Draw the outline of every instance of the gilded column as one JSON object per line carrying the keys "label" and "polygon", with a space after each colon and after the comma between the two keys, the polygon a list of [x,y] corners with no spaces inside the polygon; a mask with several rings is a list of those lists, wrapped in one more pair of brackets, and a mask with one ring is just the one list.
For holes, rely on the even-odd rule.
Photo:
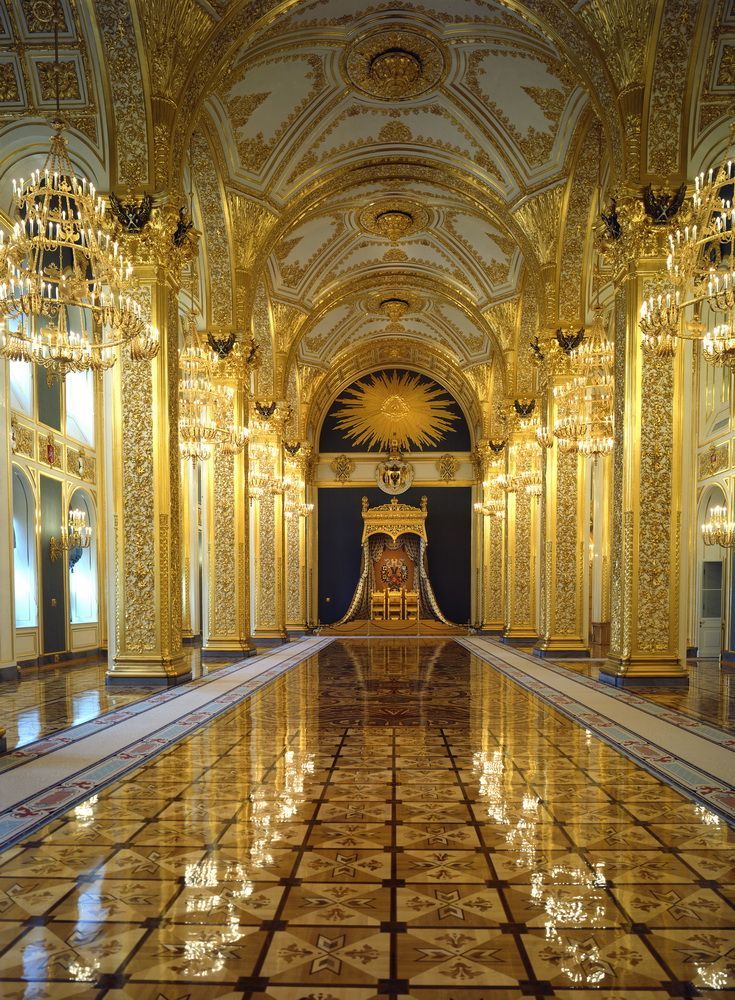
{"label": "gilded column", "polygon": [[[212,456],[204,465],[204,487],[207,491],[206,518],[204,533],[207,556],[205,563],[204,584],[203,655],[221,653],[250,655],[255,652],[250,637],[248,542],[248,504],[245,454],[242,450],[234,454],[215,446]],[[227,418],[235,426],[243,426],[245,409],[242,389],[235,385],[236,389]]]}
{"label": "gilded column", "polygon": [[285,521],[286,581],[286,626],[289,631],[302,632],[306,626],[306,558],[305,560],[307,519],[293,512]]}
{"label": "gilded column", "polygon": [[516,434],[509,449],[508,474],[511,480],[507,503],[505,624],[503,635],[503,642],[534,643],[538,639],[536,586],[537,558],[537,549],[534,542],[537,532],[538,518],[537,514],[538,498],[525,489],[524,476],[531,472],[534,464],[533,450],[523,435]]}
{"label": "gilded column", "polygon": [[144,237],[131,237],[130,257],[138,262],[134,274],[150,309],[151,320],[160,337],[159,353],[152,362],[136,362],[123,350],[116,366],[106,374],[109,421],[107,459],[111,467],[108,513],[109,624],[110,651],[107,684],[146,683],[176,684],[190,676],[183,654],[181,636],[180,543],[180,469],[178,439],[178,268],[171,258],[171,232],[160,214]]}
{"label": "gilded column", "polygon": [[612,460],[610,456],[598,456],[596,460],[591,460],[591,506],[590,517],[592,525],[592,541],[590,582],[591,594],[590,606],[592,641],[595,645],[609,646],[610,638],[610,553],[612,482]]}
{"label": "gilded column", "polygon": [[679,607],[680,577],[683,367],[681,350],[673,357],[649,355],[642,350],[638,324],[642,299],[660,290],[666,263],[659,258],[650,257],[629,264],[619,276],[615,301],[615,444],[613,476],[611,595],[611,648],[601,679],[619,685],[641,682],[687,683],[684,650],[680,648]]}
{"label": "gilded column", "polygon": [[255,535],[254,539],[255,591],[255,626],[253,632],[255,638],[287,640],[285,617],[283,498],[282,494],[268,492],[255,499]]}
{"label": "gilded column", "polygon": [[[545,462],[542,546],[543,563],[541,604],[542,608],[541,637],[534,651],[537,656],[578,656],[590,655],[587,640],[588,628],[587,599],[588,583],[586,569],[587,550],[586,539],[586,525],[588,521],[588,504],[585,492],[585,474],[586,460],[575,451],[561,451],[557,442],[544,451]],[[548,426],[554,426],[554,397],[550,392]]]}
{"label": "gilded column", "polygon": [[278,408],[281,404],[272,403],[270,416],[263,418],[262,404],[255,402],[255,421],[258,432],[255,468],[256,477],[261,476],[261,481],[253,500],[253,564],[254,618],[253,635],[255,639],[287,641],[286,620],[286,549],[283,445],[280,432]]}
{"label": "gilded column", "polygon": [[504,596],[506,496],[499,487],[499,478],[502,467],[502,460],[499,453],[487,442],[483,442],[477,454],[478,489],[479,499],[477,507],[481,512],[478,524],[479,546],[479,564],[481,571],[480,602],[480,623],[483,631],[501,634],[504,626]]}

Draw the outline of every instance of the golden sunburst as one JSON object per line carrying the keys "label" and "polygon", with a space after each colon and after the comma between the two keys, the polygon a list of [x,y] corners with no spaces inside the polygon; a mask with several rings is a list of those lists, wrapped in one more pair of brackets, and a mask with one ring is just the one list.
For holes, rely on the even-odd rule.
{"label": "golden sunburst", "polygon": [[338,419],[336,426],[358,445],[365,445],[367,449],[377,445],[383,450],[396,447],[400,450],[408,450],[412,444],[419,448],[430,447],[438,443],[452,427],[458,416],[451,411],[452,401],[441,387],[422,381],[418,375],[392,373],[374,375],[350,388],[338,402],[344,405],[335,414]]}

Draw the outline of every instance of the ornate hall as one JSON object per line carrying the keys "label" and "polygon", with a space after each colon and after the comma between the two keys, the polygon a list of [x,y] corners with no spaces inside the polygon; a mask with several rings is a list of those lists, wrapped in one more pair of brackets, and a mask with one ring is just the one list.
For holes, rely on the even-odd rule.
{"label": "ornate hall", "polygon": [[0,999],[19,1000],[668,1000],[735,995],[735,0],[1,0],[0,5]]}

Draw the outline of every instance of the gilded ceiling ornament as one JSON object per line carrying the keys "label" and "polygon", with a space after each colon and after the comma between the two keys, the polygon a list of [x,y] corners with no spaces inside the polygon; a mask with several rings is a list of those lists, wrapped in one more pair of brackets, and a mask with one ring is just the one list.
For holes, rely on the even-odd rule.
{"label": "gilded ceiling ornament", "polygon": [[431,447],[442,439],[458,418],[451,410],[452,402],[441,386],[421,380],[417,375],[392,373],[376,373],[349,389],[338,401],[343,407],[335,412],[338,419],[336,426],[358,445],[365,445],[368,449],[376,446],[384,450],[408,450],[412,444],[418,448]]}
{"label": "gilded ceiling ornament", "polygon": [[406,299],[395,297],[384,299],[380,304],[381,311],[394,323],[398,323],[410,309],[410,304]]}
{"label": "gilded ceiling ornament", "polygon": [[380,316],[387,316],[392,323],[397,323],[405,316],[418,311],[423,307],[423,301],[411,292],[402,288],[388,287],[371,293],[367,297],[365,301],[365,308],[368,313]]}
{"label": "gilded ceiling ornament", "polygon": [[20,96],[18,82],[13,64],[8,62],[0,64],[0,103],[12,103],[20,101]]}
{"label": "gilded ceiling ornament", "polygon": [[429,225],[429,213],[419,203],[403,198],[388,198],[368,205],[360,212],[357,220],[360,227],[364,232],[385,238],[395,243],[400,239],[424,230]]}
{"label": "gilded ceiling ornament", "polygon": [[390,101],[411,99],[434,89],[441,83],[448,65],[448,57],[440,41],[427,34],[397,28],[393,29],[382,29],[369,36],[356,39],[347,51],[343,61],[343,71],[348,81],[358,90],[372,97]]}

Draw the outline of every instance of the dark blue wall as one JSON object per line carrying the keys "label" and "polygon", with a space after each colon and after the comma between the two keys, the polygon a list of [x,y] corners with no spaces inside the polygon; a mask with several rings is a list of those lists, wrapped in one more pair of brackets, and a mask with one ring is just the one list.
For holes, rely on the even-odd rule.
{"label": "dark blue wall", "polygon": [[[427,552],[430,578],[440,607],[449,620],[463,624],[470,619],[471,538],[472,499],[470,487],[413,487],[397,498],[401,502],[419,507],[421,496],[428,498],[427,534],[429,542]],[[377,488],[336,487],[320,489],[318,497],[319,619],[324,625],[338,620],[346,611],[358,581],[360,568],[362,527],[361,498],[367,495],[371,507],[390,502],[390,497]]]}
{"label": "dark blue wall", "polygon": [[[449,411],[458,417],[452,427],[433,449],[413,449],[417,451],[437,451],[441,453],[456,451],[470,451],[471,447],[469,430],[461,409],[448,391],[434,380],[414,372],[409,373],[418,376],[420,381],[443,389],[448,399],[452,401]],[[352,441],[346,438],[343,431],[337,429],[336,425],[339,419],[334,413],[344,406],[340,401],[347,390],[344,390],[330,408],[324,421],[320,437],[319,450],[323,452],[347,452],[356,451],[361,452],[370,451],[381,453],[378,447],[367,449],[364,444],[356,447]],[[400,376],[407,372],[403,369],[386,369],[384,373],[390,376],[394,372]],[[358,380],[358,382],[370,381],[372,374]],[[355,382],[348,388],[354,388]],[[381,374],[375,371],[375,375]]]}

